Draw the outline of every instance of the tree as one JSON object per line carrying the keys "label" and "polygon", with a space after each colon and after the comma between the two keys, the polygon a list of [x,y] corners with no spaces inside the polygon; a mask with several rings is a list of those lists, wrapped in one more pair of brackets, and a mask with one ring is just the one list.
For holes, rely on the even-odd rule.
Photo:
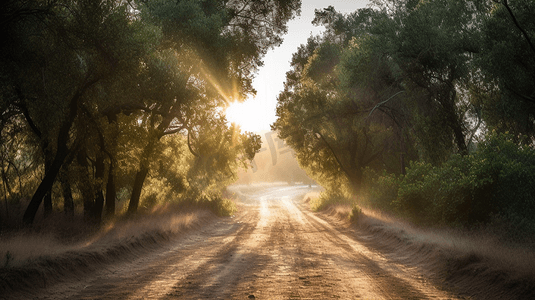
{"label": "tree", "polygon": [[[398,142],[401,135],[399,115],[392,106],[383,104],[386,97],[391,97],[400,92],[400,84],[393,76],[385,59],[371,52],[365,35],[355,37],[357,31],[343,25],[361,26],[358,22],[350,22],[337,15],[331,7],[322,12],[317,11],[316,22],[337,22],[327,28],[331,28],[322,39],[311,38],[294,56],[292,62],[293,70],[288,73],[285,89],[279,96],[277,111],[278,118],[272,127],[295,151],[300,164],[308,169],[321,183],[328,184],[342,179],[349,184],[353,192],[360,192],[364,167],[381,168],[388,163],[391,167],[399,164],[389,156],[400,151]],[[369,20],[359,15],[370,16],[370,11],[366,9],[350,16],[351,20]],[[333,28],[346,28],[344,32]]]}
{"label": "tree", "polygon": [[[241,100],[253,91],[250,83],[255,72],[262,63],[261,59],[268,49],[279,44],[286,29],[286,22],[299,11],[301,1],[237,1],[231,2],[215,0],[193,1],[116,1],[112,0],[90,1],[53,0],[49,1],[8,1],[2,12],[1,33],[0,108],[2,112],[2,134],[16,132],[12,122],[19,122],[24,133],[42,153],[42,158],[34,159],[36,171],[44,173],[24,215],[24,222],[31,223],[43,199],[46,213],[52,210],[51,190],[60,171],[65,210],[74,210],[73,188],[83,191],[85,216],[99,223],[104,203],[109,216],[114,213],[118,175],[122,184],[125,175],[136,172],[131,200],[131,211],[135,211],[151,161],[160,149],[159,143],[163,136],[174,134],[192,135],[205,121],[200,116],[218,113],[228,102]],[[121,169],[120,158],[126,153],[134,153],[139,162],[135,168]],[[6,175],[14,168],[5,169],[3,160],[3,188],[11,190],[13,180]],[[226,146],[230,156],[244,152]],[[124,149],[118,140],[127,140],[132,148]],[[244,147],[248,144],[246,135],[239,135]],[[135,142],[130,138],[134,136],[143,137]]]}
{"label": "tree", "polygon": [[[215,111],[226,103],[243,99],[246,94],[252,92],[251,84],[252,76],[261,63],[261,58],[269,48],[278,45],[281,41],[280,35],[286,31],[285,24],[300,7],[300,1],[246,1],[233,3],[221,1],[156,1],[140,4],[141,15],[147,19],[162,27],[163,33],[162,50],[156,53],[167,57],[160,62],[148,65],[151,74],[145,77],[150,83],[141,85],[141,93],[145,107],[156,107],[151,110],[148,141],[142,153],[139,169],[135,178],[128,212],[136,212],[143,183],[148,173],[148,165],[156,144],[165,135],[186,130],[190,136],[194,127],[209,121],[198,118],[206,111]],[[176,78],[176,74],[180,74],[181,78]]]}
{"label": "tree", "polygon": [[[3,85],[4,96],[10,103],[9,109],[16,108],[39,140],[45,159],[45,172],[44,177],[34,194],[24,216],[25,223],[31,223],[43,198],[49,193],[63,163],[74,155],[83,135],[73,127],[83,106],[87,106],[100,83],[118,78],[137,63],[137,59],[144,50],[140,47],[144,36],[136,34],[137,22],[132,22],[127,3],[120,3],[112,1],[57,1],[43,2],[9,1],[6,19],[2,24],[4,31],[3,39],[8,42],[2,48],[2,63],[3,77],[9,78]],[[45,203],[50,208],[50,199]]]}
{"label": "tree", "polygon": [[[479,37],[477,29],[477,7],[468,2],[460,1],[437,1],[414,4],[410,1],[402,2],[403,8],[399,7],[391,18],[388,38],[392,46],[390,53],[406,78],[406,85],[412,90],[424,95],[416,104],[421,130],[424,135],[419,138],[423,146],[430,145],[422,143],[428,136],[425,131],[431,130],[438,133],[443,146],[447,147],[447,141],[452,140],[457,152],[467,155],[468,151],[465,134],[469,131],[464,116],[466,112],[461,110],[463,98],[458,94],[458,87],[467,75],[470,68],[473,63],[473,54],[479,52]],[[439,126],[440,130],[433,130],[434,123]]]}
{"label": "tree", "polygon": [[260,136],[252,133],[247,133],[241,134],[240,129],[232,125],[229,127],[225,118],[220,118],[216,116],[202,118],[208,121],[203,124],[192,131],[195,136],[190,146],[194,155],[193,161],[187,177],[189,185],[193,192],[210,191],[218,192],[237,179],[237,169],[240,167],[247,168],[254,157],[261,147]]}
{"label": "tree", "polygon": [[535,22],[532,17],[532,12],[535,7],[532,1],[505,1],[495,1],[489,10],[490,12],[482,24],[482,50],[478,57],[478,65],[483,72],[479,77],[480,86],[487,88],[478,90],[479,100],[478,104],[482,107],[485,120],[488,126],[503,132],[508,131],[528,136],[532,139],[535,133],[535,90],[533,83],[535,76],[535,51],[533,47],[535,36]]}

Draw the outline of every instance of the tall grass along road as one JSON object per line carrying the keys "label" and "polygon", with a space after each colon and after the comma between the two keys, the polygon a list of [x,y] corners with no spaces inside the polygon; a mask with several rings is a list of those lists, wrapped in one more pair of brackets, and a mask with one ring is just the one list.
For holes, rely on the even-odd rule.
{"label": "tall grass along road", "polygon": [[[372,237],[368,238],[348,222],[336,221],[331,215],[314,213],[309,210],[303,200],[305,194],[311,192],[309,186],[259,185],[232,187],[240,197],[237,214],[231,218],[212,218],[203,226],[186,231],[177,238],[168,240],[163,246],[129,260],[116,261],[86,275],[79,275],[75,280],[64,279],[44,288],[37,295],[39,299],[332,299],[458,299],[462,297],[450,285],[442,284],[443,275],[434,273],[409,262],[410,252],[405,256],[386,253],[384,248],[374,246]],[[35,292],[26,294],[20,291],[4,298],[25,296],[36,297]],[[423,248],[418,255],[429,255],[429,251]],[[415,257],[416,263],[423,258]]]}

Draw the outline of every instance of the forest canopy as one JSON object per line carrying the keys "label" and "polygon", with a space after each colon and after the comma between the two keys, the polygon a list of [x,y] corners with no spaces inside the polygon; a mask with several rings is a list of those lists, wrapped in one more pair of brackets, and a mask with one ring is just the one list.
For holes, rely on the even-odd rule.
{"label": "forest canopy", "polygon": [[324,34],[312,37],[294,54],[284,87],[278,98],[277,119],[271,128],[295,150],[301,166],[316,180],[326,188],[325,201],[356,198],[358,203],[389,211],[423,224],[472,226],[483,223],[498,223],[535,233],[535,20],[533,16],[535,2],[528,0],[457,0],[453,1],[375,0],[370,6],[348,14],[339,14],[333,6],[316,10],[314,24],[326,26]]}
{"label": "forest canopy", "polygon": [[301,2],[296,0],[235,0],[159,0],[151,1],[79,0],[10,0],[2,5],[0,24],[0,146],[0,165],[3,208],[2,226],[17,207],[24,206],[23,221],[28,224],[33,222],[42,203],[45,217],[58,209],[70,215],[82,209],[84,220],[99,224],[103,216],[111,217],[118,212],[136,212],[140,206],[147,207],[158,201],[173,201],[180,198],[201,199],[217,198],[223,187],[234,179],[238,167],[247,166],[260,147],[260,137],[252,133],[243,133],[235,126],[228,125],[223,112],[228,104],[255,93],[250,83],[267,50],[280,44],[287,29],[286,22],[299,13]]}

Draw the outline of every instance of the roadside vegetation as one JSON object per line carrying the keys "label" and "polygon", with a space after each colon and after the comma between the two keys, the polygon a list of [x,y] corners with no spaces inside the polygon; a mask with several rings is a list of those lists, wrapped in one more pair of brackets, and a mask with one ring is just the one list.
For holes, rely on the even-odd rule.
{"label": "roadside vegetation", "polygon": [[314,36],[294,54],[284,87],[278,98],[277,120],[272,127],[285,142],[295,150],[298,161],[311,177],[325,188],[325,192],[310,204],[318,210],[337,203],[347,203],[380,210],[420,226],[472,229],[491,228],[505,240],[532,244],[535,232],[535,35],[534,2],[526,0],[500,1],[399,1],[379,0],[372,2],[371,6],[345,15],[338,13],[333,7],[317,10],[314,22],[328,29],[319,36]]}

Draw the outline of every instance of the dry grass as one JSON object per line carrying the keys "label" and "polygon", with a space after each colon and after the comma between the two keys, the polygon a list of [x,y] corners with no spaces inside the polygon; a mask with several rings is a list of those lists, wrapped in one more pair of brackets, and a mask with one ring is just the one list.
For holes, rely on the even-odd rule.
{"label": "dry grass", "polygon": [[[206,210],[177,211],[176,207],[166,205],[155,208],[151,213],[137,215],[130,218],[120,218],[108,221],[97,230],[93,229],[84,229],[84,222],[58,217],[51,221],[36,225],[33,229],[25,229],[3,235],[0,241],[0,295],[7,292],[34,287],[35,283],[44,283],[50,284],[55,280],[59,280],[96,270],[106,264],[125,259],[133,259],[164,245],[171,239],[188,229],[199,227],[216,218],[214,214]],[[61,225],[70,228],[82,227],[72,231],[69,236]]]}
{"label": "dry grass", "polygon": [[481,261],[487,261],[497,268],[535,277],[535,252],[531,245],[512,245],[503,242],[499,235],[494,234],[492,230],[482,228],[469,231],[467,230],[447,228],[436,228],[430,229],[415,227],[408,223],[383,213],[373,210],[362,208],[363,212],[367,217],[365,222],[368,227],[380,228],[386,231],[399,236],[403,239],[412,243],[431,245],[437,246],[455,256],[475,256]]}
{"label": "dry grass", "polygon": [[313,191],[315,192],[310,192],[306,194],[303,198],[305,203],[311,203],[309,202],[314,201],[320,197],[320,192],[318,191]]}
{"label": "dry grass", "polygon": [[[472,230],[467,230],[447,228],[423,228],[414,226],[409,223],[379,211],[362,208],[362,214],[354,225],[357,231],[355,237],[364,244],[383,252],[392,259],[404,264],[420,268],[424,273],[431,274],[439,285],[445,282],[460,294],[475,299],[532,299],[535,295],[535,250],[532,245],[514,245],[507,243],[491,230],[483,228]],[[323,213],[331,217],[348,222],[351,211],[351,205],[335,204],[327,207]],[[314,197],[303,197],[303,201],[310,204],[314,203]]]}

